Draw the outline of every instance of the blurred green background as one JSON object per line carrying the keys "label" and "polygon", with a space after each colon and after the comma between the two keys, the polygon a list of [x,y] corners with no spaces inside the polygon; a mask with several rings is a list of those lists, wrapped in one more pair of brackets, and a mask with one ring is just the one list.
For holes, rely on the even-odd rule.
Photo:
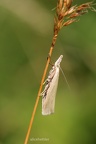
{"label": "blurred green background", "polygon": [[[41,79],[50,47],[53,34],[53,25],[54,13],[56,12],[51,10],[56,6],[57,0],[0,0],[0,144],[23,144],[25,139],[26,134],[38,91]],[[28,144],[34,143],[35,144],[39,143],[58,144],[96,144],[96,13],[90,11],[85,15],[83,15],[80,19],[78,23],[74,23],[67,27],[63,28],[59,34],[54,51],[52,57],[52,62],[55,62],[58,57],[63,53],[64,57],[61,66],[66,76],[68,81],[71,88],[71,92],[70,92],[61,72],[60,75],[58,90],[56,100],[55,114],[48,116],[42,116],[41,111],[41,98],[39,102],[30,136]],[[86,2],[88,2],[85,0],[78,1],[74,1],[75,4],[80,4]],[[49,65],[49,70],[51,67]]]}

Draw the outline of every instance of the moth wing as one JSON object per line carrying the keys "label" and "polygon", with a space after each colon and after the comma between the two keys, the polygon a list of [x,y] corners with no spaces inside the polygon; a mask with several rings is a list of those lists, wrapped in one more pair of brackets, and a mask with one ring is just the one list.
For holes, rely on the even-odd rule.
{"label": "moth wing", "polygon": [[48,115],[52,113],[54,113],[55,101],[56,94],[58,85],[59,73],[59,69],[57,66],[56,71],[52,80],[50,83],[50,87],[48,88],[47,95],[46,96],[42,98],[42,115]]}

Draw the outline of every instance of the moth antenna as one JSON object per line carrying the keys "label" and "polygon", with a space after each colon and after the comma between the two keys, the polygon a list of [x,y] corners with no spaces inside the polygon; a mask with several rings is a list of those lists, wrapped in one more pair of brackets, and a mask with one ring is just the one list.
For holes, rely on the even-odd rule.
{"label": "moth antenna", "polygon": [[64,72],[60,66],[60,69],[66,82],[69,89],[70,90],[71,90],[70,86],[66,77]]}

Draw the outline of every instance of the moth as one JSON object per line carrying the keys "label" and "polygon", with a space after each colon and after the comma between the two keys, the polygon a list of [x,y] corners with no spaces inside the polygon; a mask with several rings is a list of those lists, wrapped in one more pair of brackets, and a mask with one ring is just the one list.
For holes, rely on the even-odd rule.
{"label": "moth", "polygon": [[61,55],[57,60],[50,71],[49,72],[48,78],[47,78],[45,82],[46,84],[44,89],[42,93],[41,92],[42,98],[42,115],[49,115],[53,113],[54,113],[55,101],[56,94],[57,90],[59,77],[60,66],[61,60],[62,62],[63,55]]}

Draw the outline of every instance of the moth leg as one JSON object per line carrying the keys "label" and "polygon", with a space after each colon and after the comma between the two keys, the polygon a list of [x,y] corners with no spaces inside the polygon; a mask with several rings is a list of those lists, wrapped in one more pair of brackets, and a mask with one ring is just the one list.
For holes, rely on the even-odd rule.
{"label": "moth leg", "polygon": [[40,96],[43,96],[44,91],[40,93]]}
{"label": "moth leg", "polygon": [[40,96],[43,96],[46,90],[45,88],[40,94]]}
{"label": "moth leg", "polygon": [[40,96],[44,96],[43,95],[45,92],[45,88],[40,94]]}
{"label": "moth leg", "polygon": [[50,59],[50,63],[48,63],[52,66],[54,66],[54,64],[52,64],[51,58],[50,54],[48,54],[47,59],[47,61],[49,57]]}
{"label": "moth leg", "polygon": [[47,78],[43,83],[43,85],[47,83]]}
{"label": "moth leg", "polygon": [[44,89],[40,94],[40,96],[43,96],[46,90]]}

